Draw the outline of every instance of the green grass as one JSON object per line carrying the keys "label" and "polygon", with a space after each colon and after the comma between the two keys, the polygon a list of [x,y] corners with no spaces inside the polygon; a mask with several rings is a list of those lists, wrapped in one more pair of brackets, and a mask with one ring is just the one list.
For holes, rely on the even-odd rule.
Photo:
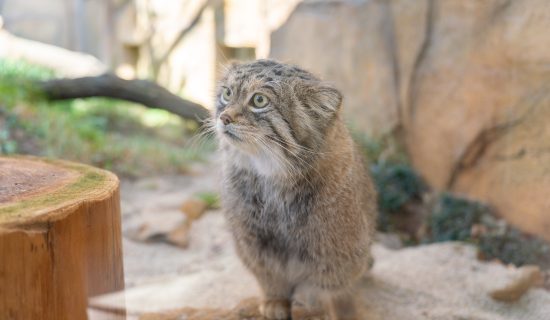
{"label": "green grass", "polygon": [[213,147],[213,142],[207,141],[199,147],[189,147],[189,141],[197,128],[194,122],[186,121],[163,110],[149,109],[140,105],[111,99],[95,98],[55,102],[47,101],[34,82],[55,77],[55,72],[20,61],[9,61],[0,59],[0,154],[29,154],[78,161],[114,171],[120,175],[133,177],[157,174],[180,173],[186,171],[190,163],[202,159]]}
{"label": "green grass", "polygon": [[201,192],[196,194],[195,196],[206,203],[208,208],[211,209],[219,209],[221,205],[220,202],[220,195],[214,192],[208,192],[204,191],[206,192]]}

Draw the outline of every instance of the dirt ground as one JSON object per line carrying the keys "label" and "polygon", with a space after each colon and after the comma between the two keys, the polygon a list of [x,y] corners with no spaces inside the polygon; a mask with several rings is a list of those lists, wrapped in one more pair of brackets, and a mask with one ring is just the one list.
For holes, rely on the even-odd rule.
{"label": "dirt ground", "polygon": [[[188,235],[189,245],[184,248],[167,243],[156,235],[167,233],[186,219],[180,209],[181,203],[201,192],[217,192],[220,173],[214,159],[210,164],[194,167],[191,175],[155,177],[134,181],[123,181],[121,191],[126,292],[110,294],[94,298],[90,303],[90,319],[113,319],[114,314],[125,311],[128,319],[260,319],[257,310],[257,299],[260,294],[257,284],[237,258],[229,231],[220,210],[210,210],[192,223]],[[521,277],[522,270],[495,262],[478,262],[475,248],[461,243],[440,243],[394,250],[377,243],[373,249],[376,262],[371,275],[361,283],[357,297],[362,311],[361,319],[415,320],[419,319],[542,320],[550,319],[550,292],[540,288],[531,288],[517,301],[512,303],[495,301],[488,294],[493,290],[505,286]],[[311,317],[295,314],[297,319],[316,319]]]}

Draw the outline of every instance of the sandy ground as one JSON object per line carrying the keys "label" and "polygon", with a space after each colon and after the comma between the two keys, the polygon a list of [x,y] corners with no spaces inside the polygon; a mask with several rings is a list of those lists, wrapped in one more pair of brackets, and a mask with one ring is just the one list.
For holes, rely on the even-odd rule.
{"label": "sandy ground", "polygon": [[[129,319],[246,319],[258,319],[255,300],[245,300],[259,296],[258,286],[236,257],[231,237],[220,211],[209,211],[192,224],[189,247],[184,249],[166,243],[135,241],[135,233],[146,225],[160,232],[168,230],[185,218],[179,210],[181,203],[198,192],[216,192],[220,177],[216,164],[195,167],[193,175],[150,178],[132,182],[124,181],[122,185],[123,239],[126,292],[96,297],[91,302],[90,319],[114,319],[113,311],[125,310]],[[491,290],[504,286],[519,276],[518,269],[495,263],[480,262],[476,258],[475,248],[459,243],[443,243],[396,250],[392,250],[378,244],[373,248],[376,262],[371,276],[362,282],[358,296],[362,311],[361,319],[395,319],[399,320],[418,319],[507,319],[550,320],[550,292],[539,288],[532,288],[515,303],[495,302],[488,294]]]}

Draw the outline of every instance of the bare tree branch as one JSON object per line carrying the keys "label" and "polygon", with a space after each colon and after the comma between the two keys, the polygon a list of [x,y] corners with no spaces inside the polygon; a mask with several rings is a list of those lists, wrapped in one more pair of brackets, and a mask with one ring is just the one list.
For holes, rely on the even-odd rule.
{"label": "bare tree branch", "polygon": [[158,75],[161,67],[166,61],[177,47],[182,40],[188,33],[192,31],[199,22],[204,12],[210,5],[215,5],[220,1],[216,0],[205,0],[202,5],[195,14],[189,23],[180,30],[177,35],[172,41],[164,53],[159,56],[155,56],[154,53],[151,53],[153,74],[156,78]]}
{"label": "bare tree branch", "polygon": [[122,79],[111,73],[106,73],[101,75],[88,77],[76,78],[66,78],[43,81],[39,83],[40,88],[44,91],[47,97],[52,100],[63,100],[79,98],[96,97],[106,97],[119,99],[139,103],[150,108],[162,109],[170,112],[183,118],[198,121],[206,119],[209,115],[209,111],[204,107],[198,104],[180,97],[170,92],[166,89],[153,82],[146,80],[128,80]]}
{"label": "bare tree branch", "polygon": [[172,42],[168,48],[164,53],[158,60],[158,63],[161,64],[165,62],[166,60],[181,41],[198,23],[203,13],[206,9],[211,3],[211,1],[205,1],[203,5],[199,9],[189,24],[185,27],[181,29],[176,37]]}

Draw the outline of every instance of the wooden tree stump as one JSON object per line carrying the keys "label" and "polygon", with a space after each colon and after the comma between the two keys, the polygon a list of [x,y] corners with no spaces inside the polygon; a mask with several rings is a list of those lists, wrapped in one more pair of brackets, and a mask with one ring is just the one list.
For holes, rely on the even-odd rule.
{"label": "wooden tree stump", "polygon": [[112,173],[76,163],[41,159],[32,157],[0,157],[0,319],[42,319],[46,320],[77,319],[87,319],[88,298],[96,295],[124,289],[119,197],[119,180]]}

